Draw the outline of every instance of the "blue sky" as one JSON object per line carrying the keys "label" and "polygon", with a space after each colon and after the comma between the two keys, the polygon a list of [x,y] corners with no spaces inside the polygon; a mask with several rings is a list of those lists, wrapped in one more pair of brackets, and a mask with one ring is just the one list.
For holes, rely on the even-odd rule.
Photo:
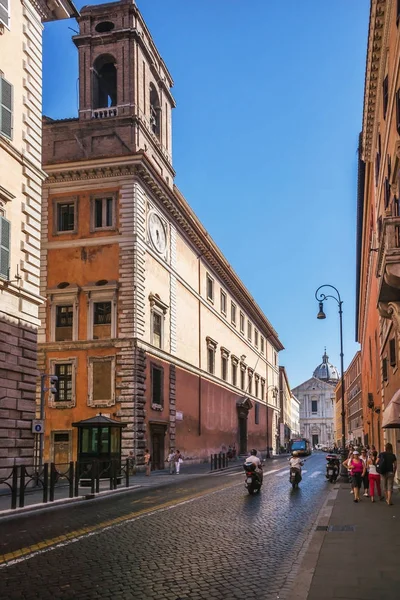
{"label": "blue sky", "polygon": [[[173,158],[178,186],[277,331],[286,349],[280,355],[280,363],[286,366],[292,388],[310,377],[326,346],[331,361],[339,367],[339,321],[336,303],[331,299],[326,305],[327,320],[317,321],[316,287],[329,283],[339,288],[343,301],[345,368],[358,348],[355,339],[355,231],[358,134],[361,128],[369,1],[264,0],[136,0],[174,80],[177,106],[173,114]],[[77,24],[72,20],[45,25],[44,39],[44,114],[58,119],[77,115],[77,52],[70,38]],[[100,2],[76,0],[76,7]]]}

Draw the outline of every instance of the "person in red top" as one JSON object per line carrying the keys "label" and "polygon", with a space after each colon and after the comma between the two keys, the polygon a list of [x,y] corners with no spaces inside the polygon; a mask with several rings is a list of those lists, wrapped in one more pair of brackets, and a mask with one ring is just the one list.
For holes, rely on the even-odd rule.
{"label": "person in red top", "polygon": [[351,459],[344,462],[344,466],[350,470],[354,495],[354,502],[358,503],[360,499],[359,495],[362,482],[364,476],[366,472],[366,465],[360,457],[359,453],[356,449],[353,454]]}

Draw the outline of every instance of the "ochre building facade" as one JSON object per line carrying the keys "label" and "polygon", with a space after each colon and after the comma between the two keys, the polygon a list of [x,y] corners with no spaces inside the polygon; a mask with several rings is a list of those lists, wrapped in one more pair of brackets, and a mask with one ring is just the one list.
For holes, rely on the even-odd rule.
{"label": "ochre building facade", "polygon": [[392,442],[395,450],[399,451],[398,432],[400,425],[400,409],[395,410],[397,417],[388,419],[400,386],[399,357],[400,311],[400,225],[399,197],[400,139],[400,90],[399,67],[400,56],[399,3],[386,0],[372,0],[371,6],[368,41],[364,99],[363,127],[360,137],[357,234],[357,327],[356,336],[361,345],[361,368],[364,442],[373,444],[380,450],[386,440]]}
{"label": "ochre building facade", "polygon": [[142,463],[145,447],[150,449],[154,469],[163,468],[169,448],[179,449],[186,459],[201,460],[234,444],[238,452],[245,452],[251,447],[266,450],[268,420],[270,440],[276,439],[278,400],[267,394],[268,388],[279,384],[279,352],[283,347],[275,331],[174,184],[171,142],[171,112],[175,105],[171,90],[173,81],[133,0],[124,1],[83,8],[79,20],[79,34],[73,37],[79,53],[79,118],[57,121],[44,117],[44,168],[49,176],[44,186],[41,273],[41,294],[47,298],[41,313],[39,369],[58,376],[57,393],[46,395],[45,458],[61,463],[76,459],[77,433],[72,424],[100,413],[127,424],[122,433],[122,456],[133,451],[138,465]]}

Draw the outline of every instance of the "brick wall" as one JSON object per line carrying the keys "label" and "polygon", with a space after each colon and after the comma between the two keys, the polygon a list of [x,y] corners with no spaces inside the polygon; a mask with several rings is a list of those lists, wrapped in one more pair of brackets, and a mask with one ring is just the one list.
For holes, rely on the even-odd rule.
{"label": "brick wall", "polygon": [[9,467],[15,464],[33,464],[33,456],[34,436],[31,431],[31,422],[35,417],[35,394],[37,371],[36,365],[37,353],[37,334],[35,329],[27,326],[14,324],[4,318],[0,318],[0,477],[10,472]]}

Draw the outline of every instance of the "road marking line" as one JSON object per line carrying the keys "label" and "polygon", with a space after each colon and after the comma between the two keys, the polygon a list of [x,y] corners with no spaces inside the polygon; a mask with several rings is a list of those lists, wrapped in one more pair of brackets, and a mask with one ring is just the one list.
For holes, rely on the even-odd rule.
{"label": "road marking line", "polygon": [[322,474],[322,471],[317,471],[315,472],[310,475],[310,478],[314,478]]}
{"label": "road marking line", "polygon": [[290,473],[290,470],[286,470],[288,469],[285,470],[280,472],[275,476],[280,477],[281,477]]}
{"label": "road marking line", "polygon": [[117,517],[89,527],[83,527],[74,531],[22,548],[15,550],[4,555],[0,555],[0,569],[26,561],[36,556],[77,542],[81,540],[121,526],[152,515],[170,510],[183,505],[191,503],[206,496],[210,496],[230,488],[241,486],[242,482],[228,486],[222,486],[211,491],[204,491],[182,499],[178,502],[176,499],[157,506],[153,508],[147,508],[140,511],[128,513],[127,515]]}

